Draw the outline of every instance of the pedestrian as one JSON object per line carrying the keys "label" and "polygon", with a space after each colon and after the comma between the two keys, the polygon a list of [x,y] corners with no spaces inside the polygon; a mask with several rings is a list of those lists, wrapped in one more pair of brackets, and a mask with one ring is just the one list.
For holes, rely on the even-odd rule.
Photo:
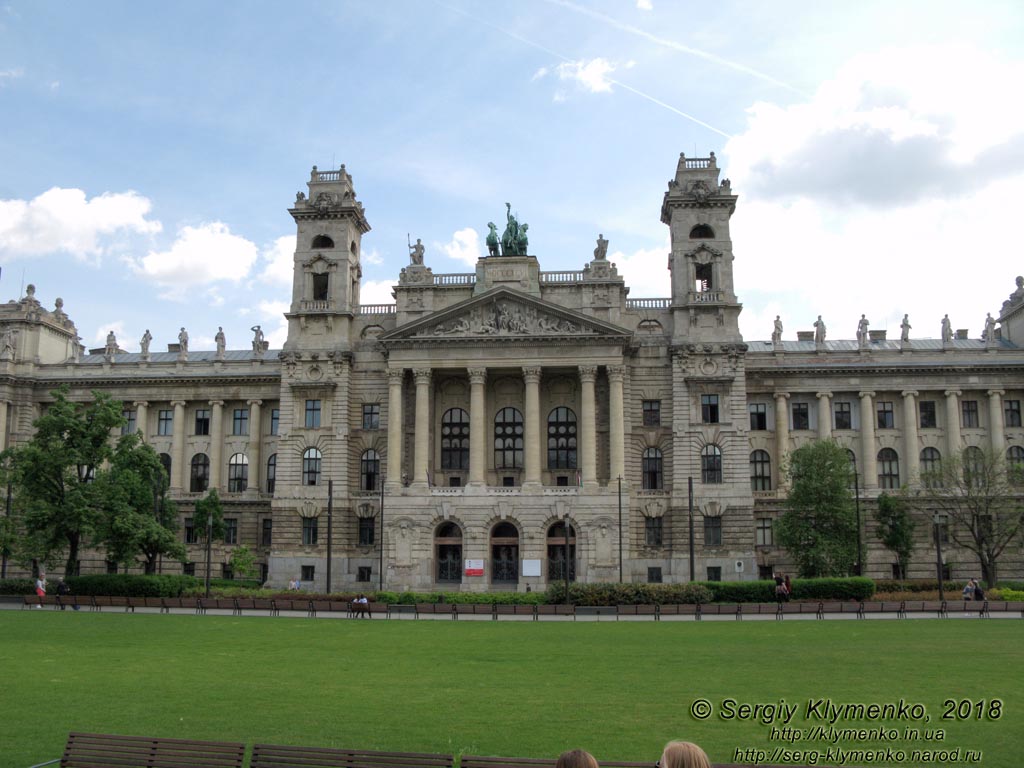
{"label": "pedestrian", "polygon": [[[973,599],[974,593],[974,580],[969,578],[962,591],[962,598],[965,602],[969,602]],[[969,615],[966,604],[965,606],[965,616]]]}
{"label": "pedestrian", "polygon": [[974,579],[974,585],[973,598],[975,602],[980,602],[985,600],[985,596],[980,584],[981,583],[978,579]]}
{"label": "pedestrian", "polygon": [[658,768],[712,768],[711,762],[704,750],[692,742],[680,741],[672,741],[666,745],[660,759],[657,764]]}
{"label": "pedestrian", "polygon": [[574,749],[562,753],[557,759],[555,768],[599,768],[598,761],[588,752],[581,749]]}
{"label": "pedestrian", "polygon": [[785,581],[783,575],[777,573],[774,578],[776,586],[775,587],[775,594],[777,602],[781,604],[782,602],[786,600],[786,592]]}
{"label": "pedestrian", "polygon": [[42,599],[45,598],[47,585],[45,575],[42,571],[40,571],[35,585],[35,590],[38,597],[40,598],[39,603],[39,607],[42,608]]}
{"label": "pedestrian", "polygon": [[784,584],[786,592],[786,597],[787,603],[792,595],[792,586],[789,574],[786,574],[784,580]]}

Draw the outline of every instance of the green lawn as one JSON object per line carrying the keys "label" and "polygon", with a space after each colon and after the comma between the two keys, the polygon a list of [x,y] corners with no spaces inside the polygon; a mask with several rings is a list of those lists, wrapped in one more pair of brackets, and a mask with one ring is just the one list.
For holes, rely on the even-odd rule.
{"label": "green lawn", "polygon": [[[735,747],[774,748],[769,726],[753,722],[725,722],[716,715],[725,697],[744,703],[798,703],[801,711],[790,725],[807,729],[804,713],[808,698],[829,697],[839,703],[906,702],[924,704],[931,721],[887,723],[891,728],[946,729],[945,742],[889,745],[904,749],[934,747],[983,750],[983,765],[1012,766],[1024,751],[1024,620],[567,623],[363,621],[6,611],[0,612],[1,766],[26,766],[58,755],[69,730],[397,750],[551,757],[578,745],[605,759],[656,760],[666,739],[686,738],[704,745],[714,761],[733,761]],[[939,722],[945,698],[1003,699],[999,721]],[[690,714],[691,703],[702,696],[715,704],[716,716],[700,722]],[[839,727],[877,727],[879,723],[845,719]],[[829,745],[819,739],[791,746],[824,749]],[[859,742],[839,745],[856,749],[878,744]]]}

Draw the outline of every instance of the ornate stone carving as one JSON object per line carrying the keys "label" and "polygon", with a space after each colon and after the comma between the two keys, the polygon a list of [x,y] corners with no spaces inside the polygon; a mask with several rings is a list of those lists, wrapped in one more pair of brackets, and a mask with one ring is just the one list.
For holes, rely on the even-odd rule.
{"label": "ornate stone carving", "polygon": [[815,330],[815,343],[819,345],[824,344],[827,330],[821,315],[819,315],[813,326]]}
{"label": "ornate stone carving", "polygon": [[531,306],[526,306],[505,300],[477,307],[467,314],[458,316],[423,330],[415,335],[424,337],[443,336],[488,336],[576,334],[593,332],[568,319],[546,314]]}
{"label": "ornate stone carving", "polygon": [[314,501],[310,500],[306,500],[299,505],[298,510],[300,517],[305,518],[315,518],[319,516],[319,505]]}
{"label": "ornate stone carving", "polygon": [[592,382],[596,379],[597,371],[597,366],[589,365],[582,365],[578,368],[581,381],[585,382],[589,381]]}
{"label": "ornate stone carving", "polygon": [[659,499],[654,499],[643,502],[641,509],[644,517],[651,518],[659,518],[663,517],[666,510],[666,505],[664,501]]}
{"label": "ornate stone carving", "polygon": [[524,380],[528,383],[539,383],[542,373],[541,367],[523,367]]}
{"label": "ornate stone carving", "polygon": [[711,191],[707,184],[702,180],[697,180],[690,186],[690,193],[699,205],[707,205],[711,192]]}

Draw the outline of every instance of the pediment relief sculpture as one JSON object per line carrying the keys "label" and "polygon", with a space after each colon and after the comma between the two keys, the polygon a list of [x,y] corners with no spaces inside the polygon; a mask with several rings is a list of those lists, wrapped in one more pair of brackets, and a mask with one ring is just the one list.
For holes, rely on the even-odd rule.
{"label": "pediment relief sculpture", "polygon": [[503,299],[476,307],[469,311],[420,330],[414,336],[421,337],[448,336],[526,336],[580,334],[592,334],[594,330],[575,321],[549,313],[534,307]]}

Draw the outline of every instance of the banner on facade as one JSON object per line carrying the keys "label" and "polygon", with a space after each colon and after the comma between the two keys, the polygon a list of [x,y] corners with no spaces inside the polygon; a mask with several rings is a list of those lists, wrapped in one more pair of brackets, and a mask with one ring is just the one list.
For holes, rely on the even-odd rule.
{"label": "banner on facade", "polygon": [[522,575],[525,577],[541,577],[541,560],[537,559],[522,559]]}
{"label": "banner on facade", "polygon": [[484,561],[481,559],[465,559],[465,576],[484,576]]}

